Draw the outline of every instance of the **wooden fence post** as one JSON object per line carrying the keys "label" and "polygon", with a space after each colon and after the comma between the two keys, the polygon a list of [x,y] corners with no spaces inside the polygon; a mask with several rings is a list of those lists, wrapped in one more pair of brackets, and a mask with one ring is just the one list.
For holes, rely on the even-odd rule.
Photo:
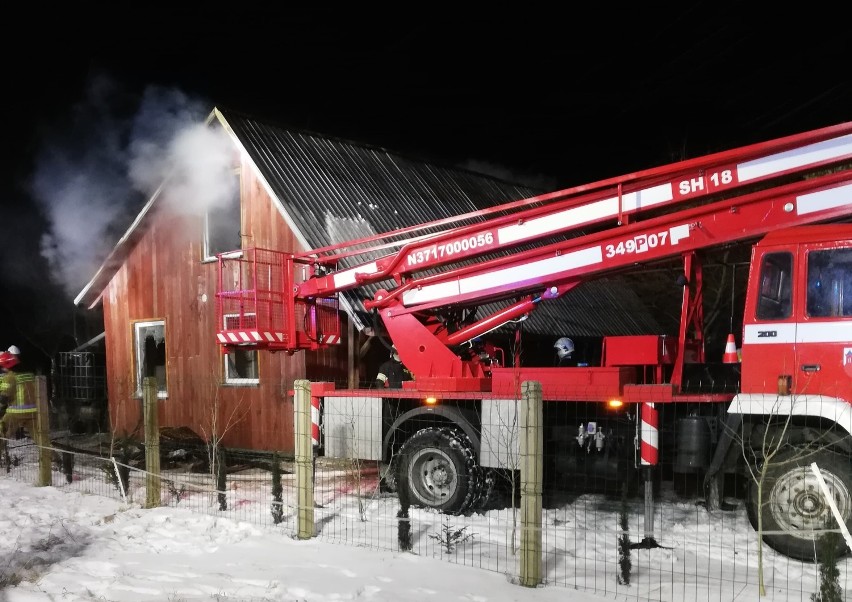
{"label": "wooden fence post", "polygon": [[521,387],[522,394],[520,418],[521,508],[520,582],[522,586],[537,587],[542,581],[542,492],[543,470],[543,408],[541,383],[534,381],[524,381]]}
{"label": "wooden fence post", "polygon": [[38,448],[39,465],[37,486],[50,486],[52,482],[52,455],[50,445],[50,431],[47,380],[46,376],[36,376],[36,404],[37,410],[35,418],[34,441]]}
{"label": "wooden fence post", "polygon": [[314,477],[311,410],[311,386],[310,381],[301,379],[294,382],[294,419],[295,441],[295,461],[297,496],[297,536],[301,539],[310,539],[315,535],[314,512]]}
{"label": "wooden fence post", "polygon": [[159,438],[158,411],[158,383],[156,377],[144,377],[143,382],[143,404],[145,439],[146,493],[145,508],[158,507],[161,503],[160,447]]}

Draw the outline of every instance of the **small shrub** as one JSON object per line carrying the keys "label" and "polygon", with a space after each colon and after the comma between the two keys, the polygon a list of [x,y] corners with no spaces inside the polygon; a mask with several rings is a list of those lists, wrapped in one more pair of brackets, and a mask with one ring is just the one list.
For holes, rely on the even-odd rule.
{"label": "small shrub", "polygon": [[70,452],[62,452],[61,457],[61,462],[62,472],[66,478],[66,483],[72,483],[73,479],[73,474],[75,462],[75,455]]}
{"label": "small shrub", "polygon": [[[128,488],[130,471],[130,467],[124,464],[118,464],[118,477],[116,474],[115,466],[111,460],[101,463],[101,469],[104,474],[104,479],[106,483],[114,485],[117,490],[125,495],[128,495]],[[121,481],[119,484],[119,477]]]}
{"label": "small shrub", "polygon": [[176,506],[184,498],[187,493],[186,485],[182,483],[179,490],[172,480],[165,480],[165,483],[170,494],[175,501]]}
{"label": "small shrub", "polygon": [[458,528],[450,524],[449,519],[446,519],[442,526],[441,534],[430,534],[429,537],[439,542],[444,550],[449,554],[453,552],[457,546],[475,537],[476,534],[466,532],[468,527]]}
{"label": "small shrub", "polygon": [[13,587],[17,586],[21,583],[22,579],[21,575],[13,572],[0,572],[0,592],[7,587]]}
{"label": "small shrub", "polygon": [[842,602],[844,598],[842,589],[839,582],[839,570],[837,565],[838,559],[836,551],[840,542],[840,537],[839,533],[829,532],[820,537],[817,543],[817,559],[819,563],[819,570],[820,580],[818,592],[811,594],[811,602]]}
{"label": "small shrub", "polygon": [[226,489],[227,487],[225,453],[223,446],[217,446],[215,451],[216,463],[216,479],[218,495],[219,511],[227,511],[227,504]]}
{"label": "small shrub", "polygon": [[283,511],[283,488],[281,478],[282,474],[279,453],[273,453],[271,470],[272,484],[272,492],[273,502],[271,508],[271,513],[274,524],[280,524],[284,520]]}
{"label": "small shrub", "polygon": [[619,515],[619,525],[621,534],[618,540],[619,568],[620,570],[618,580],[620,584],[629,585],[630,581],[632,564],[630,552],[631,546],[628,531],[627,494],[627,488],[625,483],[622,489],[621,503]]}
{"label": "small shrub", "polygon": [[405,483],[399,488],[398,497],[400,504],[400,509],[397,514],[398,522],[398,542],[401,551],[410,551],[413,546],[411,531],[411,526],[409,516],[410,501],[409,501],[407,484]]}

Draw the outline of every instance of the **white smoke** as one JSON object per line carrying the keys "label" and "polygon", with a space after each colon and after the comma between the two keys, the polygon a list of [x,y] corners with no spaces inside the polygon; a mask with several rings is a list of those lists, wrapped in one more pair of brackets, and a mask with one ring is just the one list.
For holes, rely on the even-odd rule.
{"label": "white smoke", "polygon": [[146,91],[134,124],[134,135],[129,144],[130,157],[128,173],[135,189],[149,194],[166,182],[166,196],[173,201],[171,208],[176,211],[202,213],[209,208],[220,207],[232,198],[235,181],[233,174],[233,159],[234,149],[230,141],[221,129],[211,129],[204,124],[200,105],[192,105],[181,92],[153,88]]}
{"label": "white smoke", "polygon": [[179,90],[150,87],[138,98],[128,97],[106,77],[97,76],[92,79],[83,100],[71,109],[68,121],[45,138],[35,164],[30,191],[41,210],[49,228],[41,240],[41,252],[48,261],[52,277],[73,299],[93,276],[116,242],[154,192],[168,180],[163,196],[181,201],[170,205],[175,210],[199,212],[231,197],[234,180],[232,166],[233,151],[223,133],[216,134],[202,123],[211,108],[189,98]]}

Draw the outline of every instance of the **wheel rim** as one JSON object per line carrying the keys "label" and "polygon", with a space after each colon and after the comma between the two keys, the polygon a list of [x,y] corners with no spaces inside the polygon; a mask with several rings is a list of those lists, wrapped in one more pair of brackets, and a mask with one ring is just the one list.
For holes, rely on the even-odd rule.
{"label": "wheel rim", "polygon": [[452,499],[458,487],[458,476],[451,457],[441,450],[431,448],[417,451],[410,459],[408,474],[410,489],[418,500],[425,505],[434,506],[439,506]]}
{"label": "wheel rim", "polygon": [[[770,506],[773,518],[780,528],[796,537],[811,540],[818,536],[811,531],[827,528],[834,520],[830,506],[825,499],[817,478],[809,468],[800,468],[786,473],[777,480],[770,493]],[[849,516],[851,501],[849,490],[842,480],[830,472],[822,471],[822,477],[841,516],[845,522]]]}

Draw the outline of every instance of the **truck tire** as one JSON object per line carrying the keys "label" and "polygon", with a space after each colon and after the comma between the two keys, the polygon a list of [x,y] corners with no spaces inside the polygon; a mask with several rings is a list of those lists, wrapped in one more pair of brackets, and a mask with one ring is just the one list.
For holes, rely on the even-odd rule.
{"label": "truck tire", "polygon": [[[818,467],[847,528],[852,529],[852,463],[849,458],[827,451],[814,452],[803,448],[795,448],[781,453],[773,459],[766,471],[763,487],[762,522],[764,532],[763,541],[773,549],[784,555],[798,560],[815,562],[815,537],[808,532],[814,530],[837,528],[831,508],[824,498],[819,483],[810,466],[814,461]],[[755,481],[749,485],[748,514],[752,526],[757,529],[758,510],[761,506]],[[838,538],[837,558],[846,555],[849,551],[843,538]],[[772,534],[774,530],[788,534]]]}
{"label": "truck tire", "polygon": [[481,495],[481,470],[477,463],[473,446],[467,436],[456,429],[444,427],[427,427],[418,431],[401,446],[397,460],[397,488],[406,488],[411,505],[434,509],[450,514],[460,514],[475,506]]}

